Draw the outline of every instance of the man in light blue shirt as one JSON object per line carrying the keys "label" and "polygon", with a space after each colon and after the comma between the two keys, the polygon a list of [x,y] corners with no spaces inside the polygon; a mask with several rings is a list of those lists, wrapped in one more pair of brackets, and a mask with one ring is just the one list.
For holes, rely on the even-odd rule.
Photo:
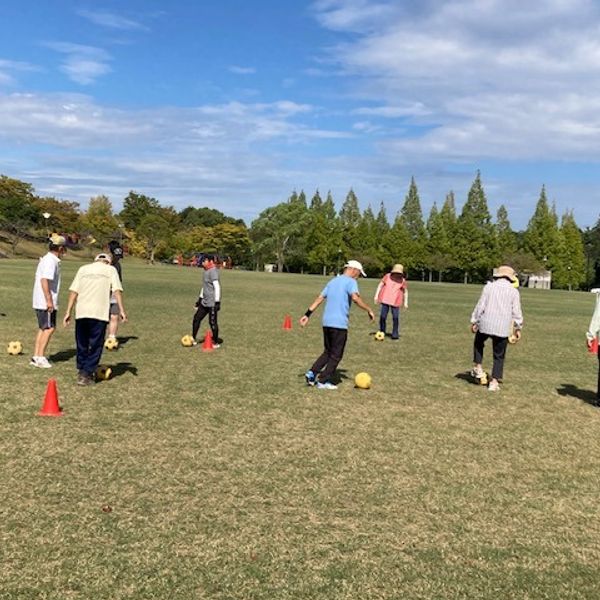
{"label": "man in light blue shirt", "polygon": [[324,350],[314,363],[310,370],[306,372],[305,377],[308,385],[312,386],[316,384],[319,389],[338,389],[332,380],[338,365],[342,359],[347,339],[350,306],[352,302],[367,312],[370,319],[374,321],[374,314],[370,307],[364,303],[360,296],[357,281],[360,276],[366,276],[360,262],[351,259],[345,265],[343,274],[330,280],[322,291],[313,302],[300,320],[300,324],[303,328],[308,322],[311,315],[322,302],[326,301],[323,317]]}

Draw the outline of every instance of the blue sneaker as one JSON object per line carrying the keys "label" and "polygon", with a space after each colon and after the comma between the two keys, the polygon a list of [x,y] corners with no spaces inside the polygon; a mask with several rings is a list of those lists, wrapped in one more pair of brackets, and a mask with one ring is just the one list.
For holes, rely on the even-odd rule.
{"label": "blue sneaker", "polygon": [[317,383],[317,388],[319,389],[334,390],[338,389],[338,386],[332,383],[327,381],[322,383],[320,382]]}
{"label": "blue sneaker", "polygon": [[316,378],[315,375],[312,370],[308,370],[305,374],[305,378],[307,385],[312,386],[314,386],[316,382]]}

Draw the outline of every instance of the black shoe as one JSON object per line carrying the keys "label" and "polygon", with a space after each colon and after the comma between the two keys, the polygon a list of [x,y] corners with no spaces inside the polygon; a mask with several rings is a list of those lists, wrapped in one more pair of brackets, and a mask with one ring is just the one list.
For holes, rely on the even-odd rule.
{"label": "black shoe", "polygon": [[77,384],[83,386],[88,386],[93,384],[94,382],[93,378],[89,375],[82,373],[83,374],[79,374],[77,380]]}

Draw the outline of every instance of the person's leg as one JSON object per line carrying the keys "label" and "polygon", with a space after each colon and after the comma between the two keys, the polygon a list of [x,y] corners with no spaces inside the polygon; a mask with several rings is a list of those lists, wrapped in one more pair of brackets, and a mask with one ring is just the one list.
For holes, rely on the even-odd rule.
{"label": "person's leg", "polygon": [[212,335],[213,340],[215,344],[219,344],[223,341],[220,340],[218,335],[219,331],[218,324],[218,312],[215,307],[211,307],[209,311],[209,324],[211,329]]}
{"label": "person's leg", "polygon": [[331,332],[332,328],[328,327],[323,327],[323,331],[324,349],[322,353],[316,360],[310,369],[316,378],[317,374],[318,375],[328,362],[330,355],[330,346]]}
{"label": "person's leg", "polygon": [[[111,310],[110,319],[108,327],[108,337],[114,337],[116,338],[118,330],[119,322],[120,317],[118,313],[117,314],[113,313],[113,305],[111,305]],[[118,305],[114,305],[117,307],[117,311],[118,309]]]}
{"label": "person's leg", "polygon": [[107,324],[107,322],[94,319],[88,319],[88,331],[89,335],[88,340],[88,351],[82,366],[82,371],[89,376],[93,377],[98,367],[102,353]]}
{"label": "person's leg", "polygon": [[386,323],[389,309],[389,305],[387,304],[382,303],[380,309],[379,330],[385,333],[386,329]]}
{"label": "person's leg", "polygon": [[201,304],[200,304],[197,309],[196,313],[194,314],[192,326],[192,336],[196,341],[197,336],[201,323],[204,318],[208,313],[208,309]]}
{"label": "person's leg", "polygon": [[491,382],[501,380],[503,376],[504,361],[508,342],[508,338],[504,337],[492,336],[493,352],[493,357],[492,378]]}
{"label": "person's leg", "polygon": [[399,339],[400,323],[400,311],[399,307],[393,306],[391,307],[392,315],[393,326],[392,335],[392,339]]}
{"label": "person's leg", "polygon": [[41,335],[39,335],[39,343],[36,356],[40,357],[44,357],[46,352],[47,347],[52,336],[56,328],[52,327],[41,331]]}
{"label": "person's leg", "polygon": [[76,360],[77,371],[82,374],[84,368],[84,364],[86,364],[87,358],[89,351],[89,340],[88,325],[89,319],[76,319],[75,324],[75,334],[77,351]]}
{"label": "person's leg", "polygon": [[326,382],[330,382],[335,374],[338,365],[342,359],[347,339],[348,330],[344,329],[331,328],[331,332],[329,354],[329,358],[325,367],[319,376],[319,380],[324,383]]}
{"label": "person's leg", "polygon": [[488,337],[487,334],[484,334],[479,331],[475,333],[473,347],[473,370],[471,374],[476,377],[480,378],[483,374],[482,363],[483,359],[484,347],[485,342]]}

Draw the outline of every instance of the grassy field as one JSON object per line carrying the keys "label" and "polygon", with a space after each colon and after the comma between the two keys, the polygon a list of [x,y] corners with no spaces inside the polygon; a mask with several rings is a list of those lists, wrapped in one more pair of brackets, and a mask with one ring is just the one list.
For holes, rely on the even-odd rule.
{"label": "grassy field", "polygon": [[[598,363],[585,349],[584,337],[594,305],[591,294],[522,290],[526,326],[523,341],[509,349],[503,390],[495,395],[467,381],[472,341],[467,324],[481,287],[411,282],[410,309],[403,314],[402,341],[375,343],[366,314],[354,308],[340,389],[325,392],[304,386],[303,373],[321,350],[320,314],[302,331],[296,321],[326,281],[320,277],[237,272],[223,272],[222,347],[211,354],[180,346],[181,335],[188,333],[201,270],[124,262],[124,276],[129,323],[120,328],[121,350],[102,356],[117,376],[88,389],[76,386],[73,329],[58,329],[50,345],[51,372],[27,366],[36,326],[30,303],[34,261],[0,261],[0,346],[16,338],[25,344],[24,356],[0,355],[0,598],[89,599],[429,599],[567,599],[600,597],[600,410],[592,406]],[[49,375],[56,377],[65,416],[57,419],[37,417]],[[364,369],[374,377],[371,391],[354,390],[352,377]],[[78,262],[63,262],[62,309],[66,303],[66,292]],[[362,295],[371,303],[376,280],[360,281]],[[294,315],[293,331],[281,330],[285,313]]]}

